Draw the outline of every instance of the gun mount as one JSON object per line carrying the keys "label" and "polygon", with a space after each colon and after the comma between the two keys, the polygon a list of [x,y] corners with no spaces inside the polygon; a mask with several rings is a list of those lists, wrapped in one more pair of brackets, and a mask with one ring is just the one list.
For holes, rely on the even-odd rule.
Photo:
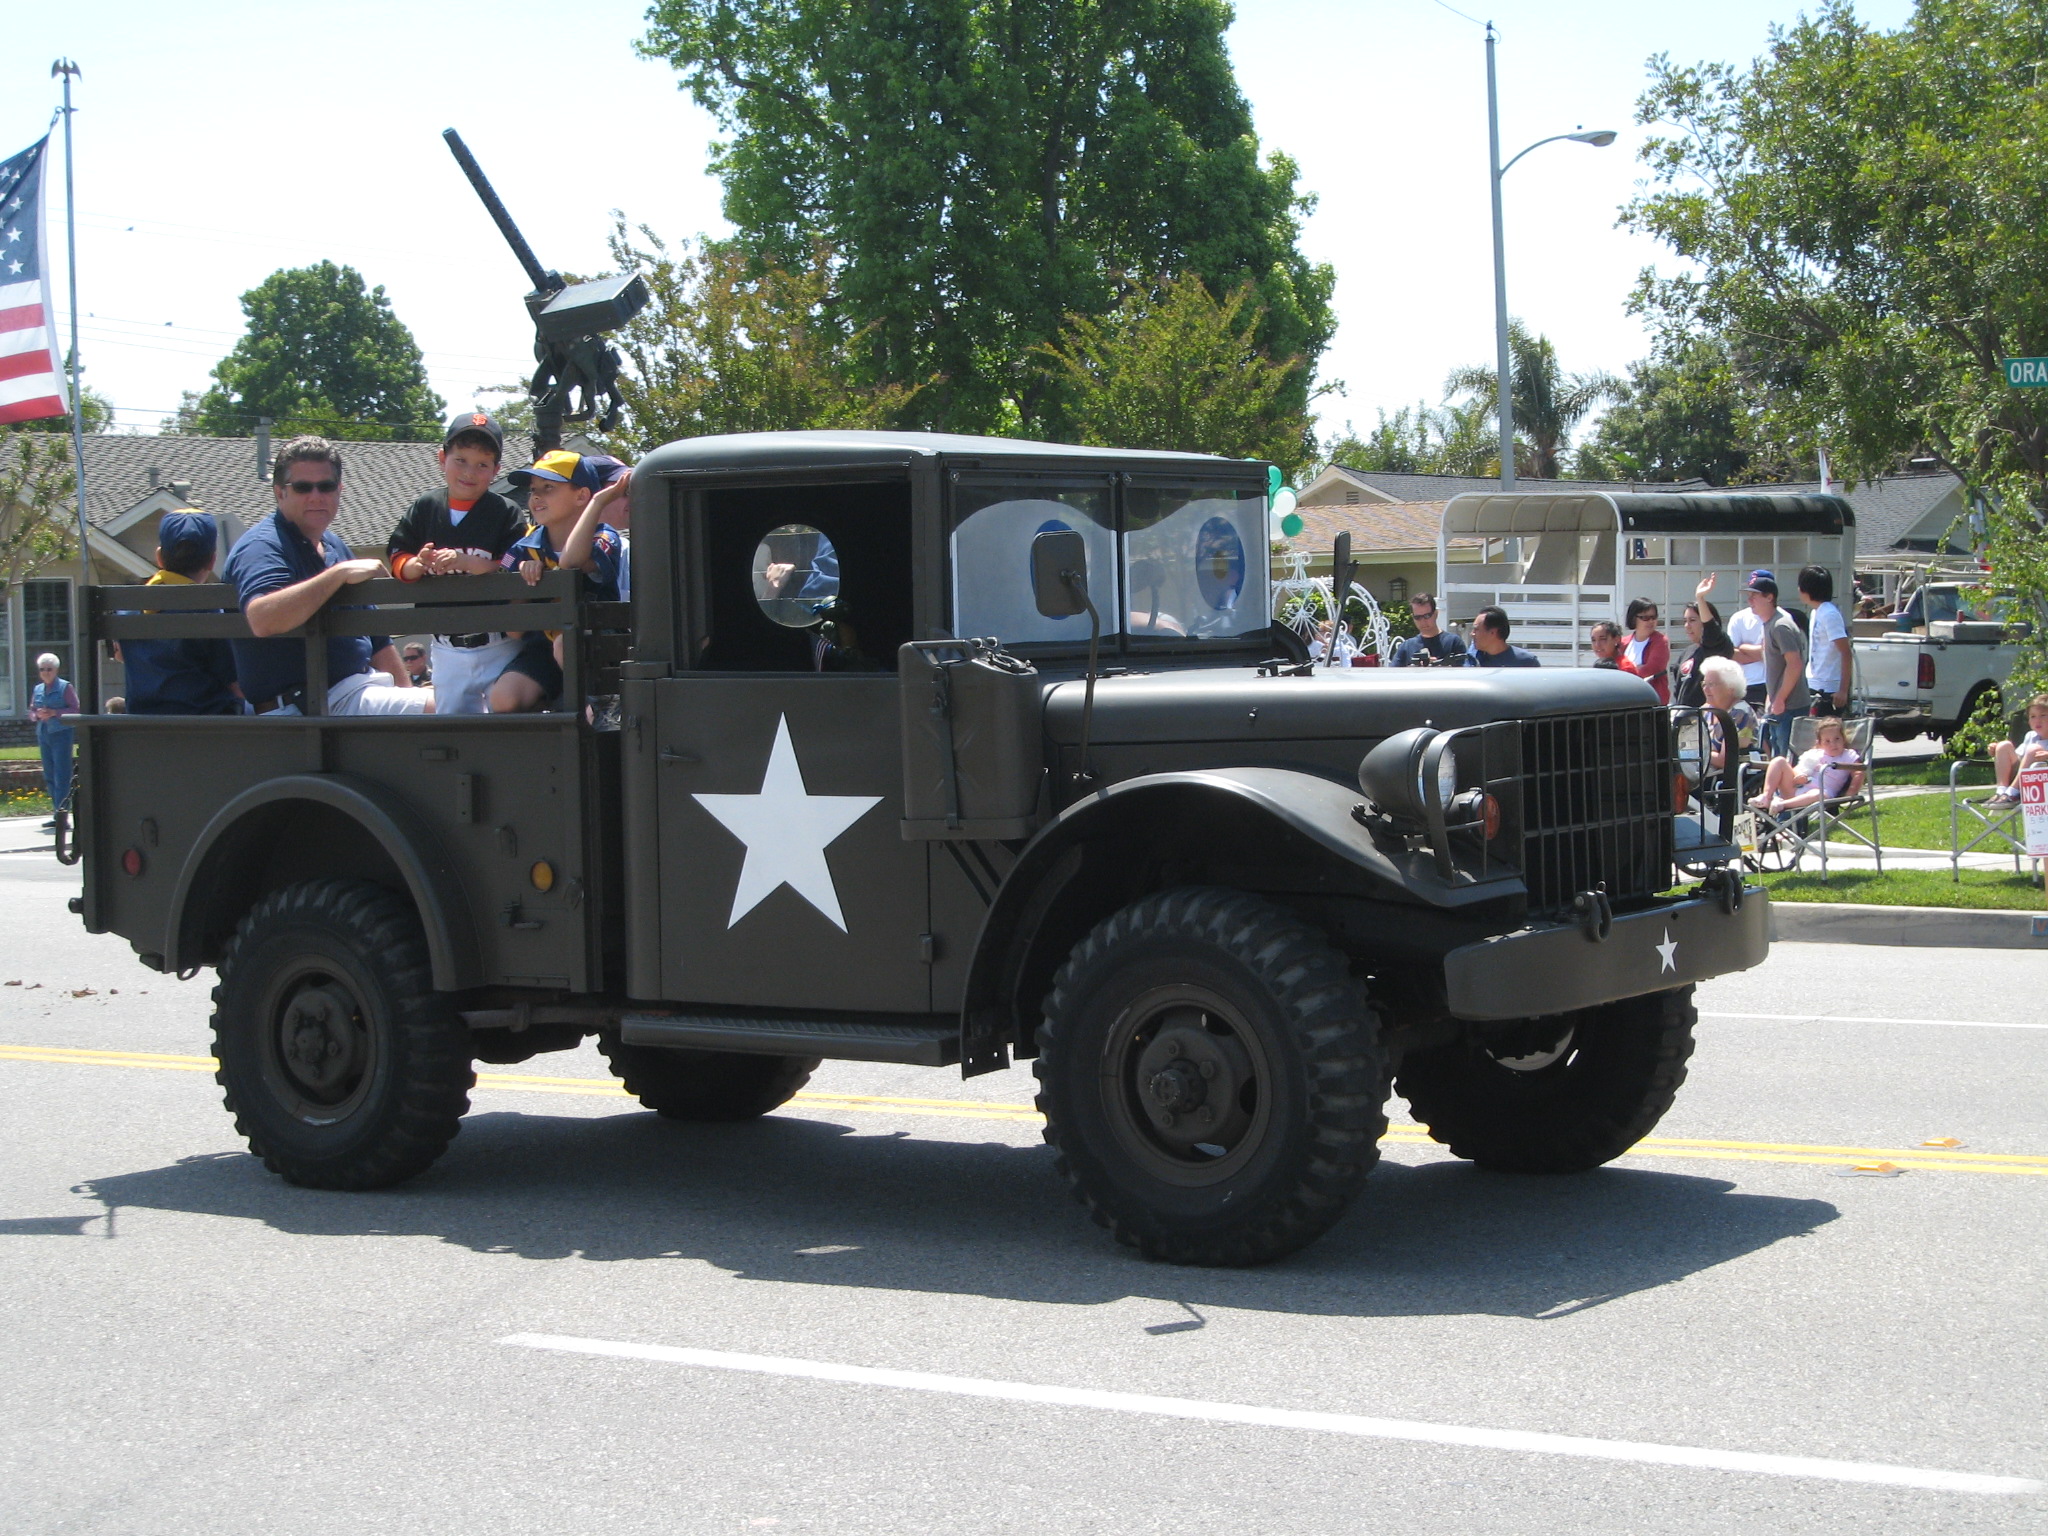
{"label": "gun mount", "polygon": [[617,390],[620,354],[603,340],[605,334],[629,322],[650,300],[644,280],[637,273],[570,285],[556,272],[543,267],[456,130],[444,129],[444,140],[534,287],[524,300],[535,327],[536,371],[528,386],[536,412],[534,451],[538,454],[560,446],[563,422],[589,423],[606,432],[617,426],[622,409]]}

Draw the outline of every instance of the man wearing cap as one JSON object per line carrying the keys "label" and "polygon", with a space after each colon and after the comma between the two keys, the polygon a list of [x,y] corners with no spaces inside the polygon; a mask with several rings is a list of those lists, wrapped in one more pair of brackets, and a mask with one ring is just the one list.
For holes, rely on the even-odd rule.
{"label": "man wearing cap", "polygon": [[[305,649],[302,641],[271,639],[305,623],[345,587],[384,573],[383,561],[353,557],[331,526],[339,510],[342,473],[340,449],[322,437],[304,436],[289,441],[277,453],[273,467],[273,491],[278,511],[246,531],[232,548],[222,575],[233,585],[254,640],[231,642],[241,687],[256,713],[304,713]],[[330,636],[327,640],[327,712],[332,715],[384,715],[432,713],[433,689],[412,687],[388,636]]]}
{"label": "man wearing cap", "polygon": [[1777,584],[1769,571],[1754,571],[1748,584],[1749,611],[1761,628],[1761,641],[1755,646],[1738,645],[1734,656],[1739,663],[1751,659],[1744,653],[1753,651],[1764,664],[1766,693],[1763,735],[1767,751],[1774,756],[1789,756],[1792,717],[1806,712],[1811,698],[1806,682],[1806,636],[1789,613],[1779,607]]}
{"label": "man wearing cap", "polygon": [[[1729,615],[1724,629],[1734,649],[1731,654],[1744,667],[1746,702],[1761,712],[1767,700],[1766,672],[1762,656],[1764,622],[1747,606]],[[1770,570],[1756,570],[1751,573],[1750,582],[1775,580]]]}
{"label": "man wearing cap", "polygon": [[[622,543],[618,532],[603,520],[606,511],[621,500],[630,487],[631,471],[618,459],[554,449],[526,469],[512,471],[511,479],[528,490],[530,512],[537,525],[509,549],[501,563],[506,569],[519,571],[532,584],[549,568],[581,569],[587,574],[586,593],[594,601],[619,601]],[[530,712],[560,694],[564,683],[555,634],[527,634],[519,651],[490,689],[489,706],[492,713]]]}
{"label": "man wearing cap", "polygon": [[[461,412],[450,420],[438,458],[445,485],[416,499],[400,519],[386,545],[392,571],[400,580],[415,581],[423,577],[496,572],[506,552],[528,529],[526,517],[515,504],[489,489],[500,470],[503,430],[487,412]],[[484,713],[488,689],[521,648],[519,635],[488,631],[433,636],[427,668],[433,680],[438,714]]]}
{"label": "man wearing cap", "polygon": [[[140,715],[230,715],[243,713],[231,646],[226,639],[130,639],[120,647],[126,678],[127,712]],[[159,568],[146,585],[173,586],[210,581],[218,545],[218,528],[212,516],[194,507],[167,512],[161,517],[155,559]]]}

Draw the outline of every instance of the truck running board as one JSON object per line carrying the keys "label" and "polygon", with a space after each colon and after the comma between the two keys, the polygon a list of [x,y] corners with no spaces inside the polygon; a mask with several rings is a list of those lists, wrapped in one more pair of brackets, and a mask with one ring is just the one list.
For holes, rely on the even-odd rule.
{"label": "truck running board", "polygon": [[885,1022],[856,1022],[720,1015],[627,1015],[619,1020],[620,1035],[626,1043],[649,1046],[760,1053],[927,1066],[953,1065],[960,1060],[959,1027],[951,1022],[896,1020]]}

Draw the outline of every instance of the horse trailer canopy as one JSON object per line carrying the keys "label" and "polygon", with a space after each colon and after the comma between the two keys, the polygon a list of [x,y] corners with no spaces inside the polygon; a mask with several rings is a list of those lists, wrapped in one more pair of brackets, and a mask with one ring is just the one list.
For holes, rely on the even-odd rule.
{"label": "horse trailer canopy", "polygon": [[[1706,574],[1717,578],[1710,599],[1724,621],[1743,607],[1750,571],[1765,569],[1775,574],[1782,603],[1794,603],[1799,569],[1814,564],[1831,571],[1838,597],[1853,591],[1854,513],[1847,501],[1835,495],[1807,495],[1574,492],[1563,489],[1538,493],[1462,493],[1445,504],[1437,550],[1439,602],[1445,621],[1465,629],[1482,608],[1495,605],[1508,614],[1513,642],[1531,650],[1547,665],[1590,666],[1589,627],[1601,618],[1621,623],[1629,601],[1642,597],[1656,604],[1675,656],[1686,648],[1682,612]],[[1453,542],[1479,559],[1450,559]]]}

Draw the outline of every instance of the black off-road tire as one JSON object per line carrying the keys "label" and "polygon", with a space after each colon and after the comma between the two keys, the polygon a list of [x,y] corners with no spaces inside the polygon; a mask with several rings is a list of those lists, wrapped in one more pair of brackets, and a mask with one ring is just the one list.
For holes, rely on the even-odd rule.
{"label": "black off-road tire", "polygon": [[212,1023],[224,1102],[252,1153],[288,1182],[313,1188],[363,1190],[393,1186],[427,1169],[456,1135],[474,1081],[467,1028],[432,984],[428,952],[417,914],[405,897],[363,880],[308,881],[270,894],[245,916],[219,964]]}
{"label": "black off-road tire", "polygon": [[1054,979],[1038,1034],[1037,1099],[1058,1170],[1100,1226],[1149,1257],[1181,1264],[1248,1266],[1275,1259],[1314,1241],[1341,1217],[1378,1159],[1388,1080],[1377,1015],[1346,962],[1315,929],[1263,898],[1224,889],[1190,887],[1147,895],[1101,922],[1076,946]]}
{"label": "black off-road tire", "polygon": [[643,1046],[625,1043],[608,1030],[598,1036],[599,1049],[626,1090],[645,1107],[669,1119],[706,1122],[736,1122],[764,1116],[789,1100],[806,1084],[822,1058]]}
{"label": "black off-road tire", "polygon": [[1495,1171],[1542,1174],[1580,1173],[1609,1162],[1649,1134],[1670,1106],[1686,1075],[1697,1015],[1690,986],[1583,1010],[1539,1026],[1534,1022],[1491,1046],[1474,1036],[1405,1057],[1394,1090],[1408,1101],[1416,1119],[1455,1155]]}

